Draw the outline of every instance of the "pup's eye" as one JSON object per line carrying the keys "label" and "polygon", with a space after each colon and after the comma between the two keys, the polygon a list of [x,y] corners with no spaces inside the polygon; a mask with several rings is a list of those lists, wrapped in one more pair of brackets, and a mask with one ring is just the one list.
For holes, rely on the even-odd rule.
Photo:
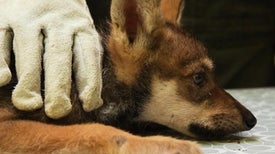
{"label": "pup's eye", "polygon": [[195,84],[200,87],[201,87],[205,84],[206,78],[206,74],[203,72],[198,72],[200,73],[195,73],[193,76],[193,80],[194,84]]}

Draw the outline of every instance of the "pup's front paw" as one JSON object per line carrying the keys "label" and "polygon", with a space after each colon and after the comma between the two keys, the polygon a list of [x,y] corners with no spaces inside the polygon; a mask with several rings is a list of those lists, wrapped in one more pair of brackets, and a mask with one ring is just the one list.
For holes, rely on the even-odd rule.
{"label": "pup's front paw", "polygon": [[140,154],[138,153],[147,154],[202,154],[202,152],[197,144],[193,142],[180,140],[168,137],[154,136],[155,137],[137,138],[133,139],[129,139],[129,141],[124,143],[125,144],[121,146],[120,153],[123,154],[129,154],[127,153],[136,154]]}

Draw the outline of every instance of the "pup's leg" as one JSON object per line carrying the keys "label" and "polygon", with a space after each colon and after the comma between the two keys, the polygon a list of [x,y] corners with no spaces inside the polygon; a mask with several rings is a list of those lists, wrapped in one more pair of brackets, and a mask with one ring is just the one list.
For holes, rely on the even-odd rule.
{"label": "pup's leg", "polygon": [[163,153],[167,154],[184,153],[192,153],[197,154],[201,153],[196,144],[191,142],[178,140],[173,138],[156,136],[154,137],[141,137],[135,136],[112,127],[96,124],[95,124],[64,126],[58,126],[45,124],[37,122],[25,121],[5,121],[0,123],[0,153],[42,153],[75,153],[114,154],[159,154]]}

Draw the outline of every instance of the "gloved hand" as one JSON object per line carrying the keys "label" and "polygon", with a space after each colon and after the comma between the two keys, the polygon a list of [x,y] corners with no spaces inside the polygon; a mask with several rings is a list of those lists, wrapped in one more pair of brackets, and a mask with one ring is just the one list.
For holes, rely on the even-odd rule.
{"label": "gloved hand", "polygon": [[83,104],[83,109],[87,112],[97,108],[102,105],[101,92],[101,67],[102,47],[100,42],[100,38],[95,28],[87,6],[85,0],[0,0],[0,86],[8,84],[11,78],[11,74],[8,67],[10,59],[10,55],[13,47],[15,58],[16,71],[18,82],[12,94],[12,99],[14,106],[20,110],[31,111],[41,108],[44,104],[41,95],[41,72],[42,68],[41,64],[43,64],[45,77],[45,112],[50,118],[57,119],[65,116],[71,111],[72,107],[70,100],[72,66],[73,68],[80,99]]}

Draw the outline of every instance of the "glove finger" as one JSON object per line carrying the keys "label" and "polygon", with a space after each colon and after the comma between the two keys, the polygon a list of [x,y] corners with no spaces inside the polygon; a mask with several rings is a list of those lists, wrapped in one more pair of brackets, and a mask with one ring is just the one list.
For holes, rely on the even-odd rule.
{"label": "glove finger", "polygon": [[12,37],[11,33],[7,30],[5,29],[1,29],[0,27],[0,87],[5,85],[9,83],[12,77],[11,72],[8,66],[10,62],[10,55],[12,43]]}
{"label": "glove finger", "polygon": [[77,86],[79,92],[79,96],[83,104],[83,109],[88,112],[101,106],[103,103],[101,96],[102,79],[101,68],[102,53],[103,51],[98,33],[95,30],[90,32],[80,32],[75,35],[74,42],[73,53],[74,51],[74,70]]}
{"label": "glove finger", "polygon": [[72,39],[72,35],[66,34],[69,32],[63,32],[55,30],[50,29],[52,30],[46,33],[45,46],[44,64],[45,74],[45,111],[48,117],[55,119],[58,119],[65,116],[71,112],[72,106],[70,100],[71,81],[72,67],[72,46],[73,42]]}
{"label": "glove finger", "polygon": [[16,71],[18,80],[18,82],[13,92],[12,96],[12,100],[15,107],[20,110],[30,111],[38,109],[42,107],[43,103],[40,90],[40,86],[41,64],[41,57],[43,45],[42,40],[43,42],[43,37],[38,28],[36,31],[34,27],[30,27],[27,29],[14,29],[14,38],[13,43],[15,58]]}

